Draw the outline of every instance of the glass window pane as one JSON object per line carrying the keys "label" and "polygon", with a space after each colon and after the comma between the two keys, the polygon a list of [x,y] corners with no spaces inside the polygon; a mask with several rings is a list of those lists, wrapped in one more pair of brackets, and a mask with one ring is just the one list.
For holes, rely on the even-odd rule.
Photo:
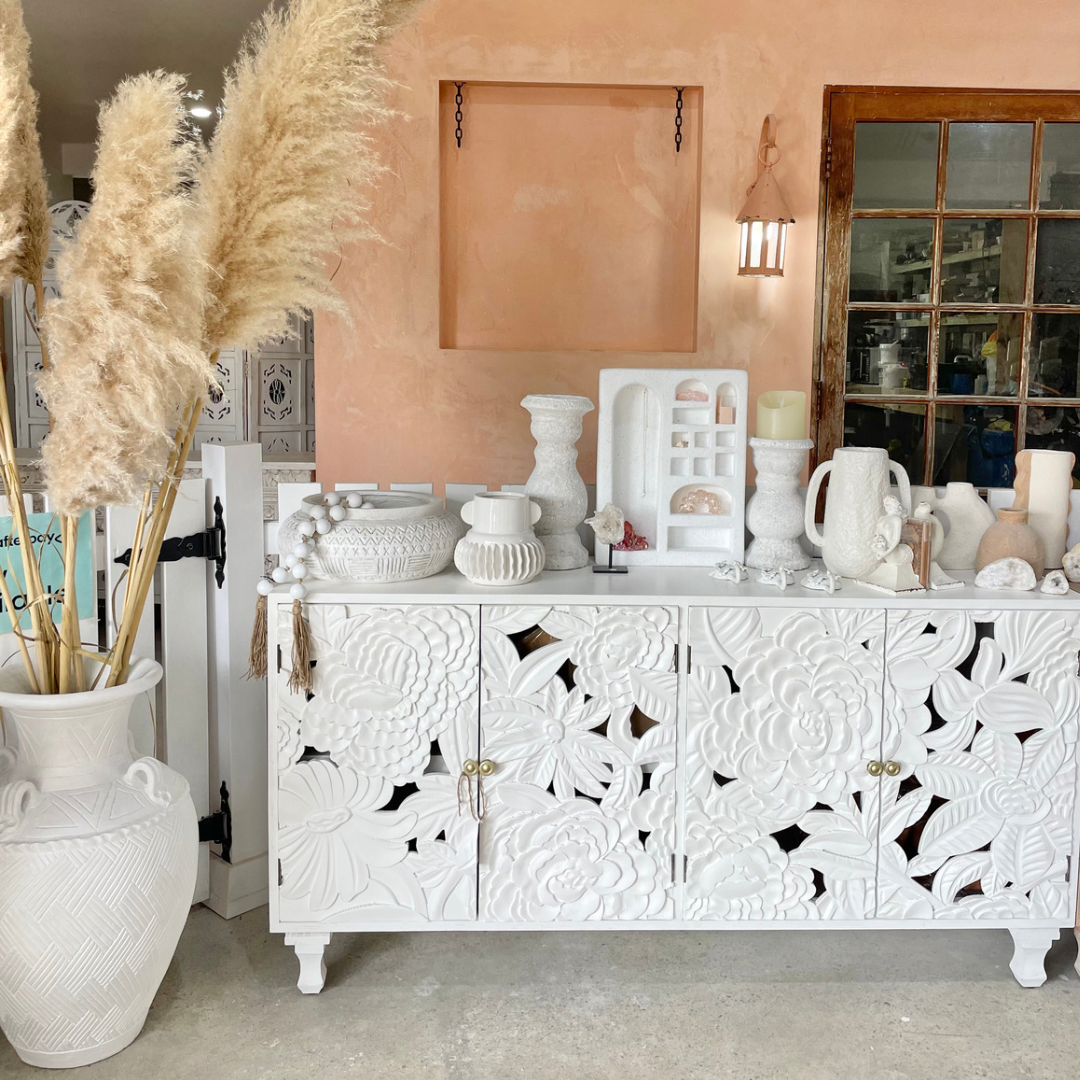
{"label": "glass window pane", "polygon": [[1047,404],[1029,406],[1027,413],[1027,428],[1025,444],[1028,448],[1060,450],[1074,453],[1077,460],[1073,467],[1074,487],[1080,479],[1080,409],[1057,407]]}
{"label": "glass window pane", "polygon": [[947,219],[943,220],[941,302],[996,303],[1023,303],[1024,281],[1027,252],[1027,220],[999,219]]}
{"label": "glass window pane", "polygon": [[890,458],[904,467],[913,483],[922,483],[925,446],[925,407],[917,403],[891,404],[880,405],[848,402],[845,407],[844,445],[885,447],[889,452]]}
{"label": "glass window pane", "polygon": [[883,393],[888,394],[925,394],[927,387],[927,365],[930,315],[925,312],[882,312],[850,311],[848,315],[848,331],[846,389],[849,394]]}
{"label": "glass window pane", "polygon": [[943,313],[941,317],[941,331],[938,362],[938,394],[1013,396],[1017,395],[1023,330],[1023,316],[1019,313]]}
{"label": "glass window pane", "polygon": [[910,123],[860,122],[856,124],[853,205],[855,209],[932,208],[936,206],[936,190],[939,126],[936,122]]}
{"label": "glass window pane", "polygon": [[1030,123],[952,123],[949,128],[946,182],[946,207],[952,209],[1026,208],[1029,204],[1030,175],[1034,126]]}
{"label": "glass window pane", "polygon": [[1034,315],[1029,366],[1029,395],[1033,397],[1078,397],[1078,365],[1080,361],[1080,315],[1054,314],[1047,313]]}
{"label": "glass window pane", "polygon": [[853,219],[852,224],[849,299],[856,302],[895,302],[910,301],[929,302],[933,243],[933,220],[875,219]]}
{"label": "glass window pane", "polygon": [[1043,140],[1039,206],[1043,209],[1080,209],[1080,123],[1046,123],[1043,128]]}
{"label": "glass window pane", "polygon": [[933,484],[938,485],[953,481],[967,481],[981,487],[1007,487],[1012,485],[1015,469],[1015,431],[1017,412],[1016,406],[986,405],[938,406],[935,418],[935,444]]}
{"label": "glass window pane", "polygon": [[1049,220],[1043,219],[1038,222],[1034,284],[1034,302],[1038,304],[1080,304],[1080,220]]}

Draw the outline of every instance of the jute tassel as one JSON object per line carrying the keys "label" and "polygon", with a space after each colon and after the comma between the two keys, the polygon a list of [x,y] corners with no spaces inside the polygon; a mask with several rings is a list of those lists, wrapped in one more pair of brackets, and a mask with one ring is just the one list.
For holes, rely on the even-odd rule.
{"label": "jute tassel", "polygon": [[292,652],[292,668],[287,687],[294,693],[312,691],[310,659],[310,634],[308,626],[303,616],[302,602],[294,599],[292,609],[293,647]]}
{"label": "jute tassel", "polygon": [[266,595],[259,595],[257,599],[256,611],[249,650],[249,661],[247,677],[255,679],[264,679],[267,675],[267,610],[268,604]]}

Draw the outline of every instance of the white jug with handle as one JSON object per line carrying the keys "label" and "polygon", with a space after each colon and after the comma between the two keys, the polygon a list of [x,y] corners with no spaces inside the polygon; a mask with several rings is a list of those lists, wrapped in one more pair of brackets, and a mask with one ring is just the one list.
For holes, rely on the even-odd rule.
{"label": "white jug with handle", "polygon": [[[911,515],[911,499],[909,479],[903,467],[888,458],[887,450],[871,447],[846,447],[835,450],[832,460],[819,464],[811,478],[806,498],[804,522],[806,534],[812,543],[820,547],[823,561],[830,572],[853,578],[862,578],[875,569],[881,561],[872,544],[877,522],[882,516],[884,499],[890,492],[890,472],[895,477],[905,514]],[[823,533],[817,530],[815,512],[819,490],[825,477],[832,473],[826,497]]]}

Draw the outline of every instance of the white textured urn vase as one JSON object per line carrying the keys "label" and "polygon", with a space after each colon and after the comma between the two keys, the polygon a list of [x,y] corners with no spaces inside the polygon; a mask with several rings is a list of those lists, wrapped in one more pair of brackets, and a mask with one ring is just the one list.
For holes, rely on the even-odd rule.
{"label": "white textured urn vase", "polygon": [[798,488],[801,470],[807,453],[814,445],[810,439],[790,440],[751,438],[749,442],[756,470],[756,485],[754,494],[746,505],[746,525],[754,538],[746,553],[745,564],[752,568],[766,570],[801,570],[809,566],[811,560],[799,543],[804,527],[805,503]]}
{"label": "white textured urn vase", "polygon": [[576,530],[584,520],[587,510],[587,493],[585,485],[577,470],[577,442],[581,437],[583,416],[594,409],[593,403],[583,395],[527,395],[520,404],[531,413],[531,433],[536,441],[534,469],[526,484],[525,493],[541,507],[542,515],[535,530],[546,551],[546,568],[550,570],[576,569],[588,565],[589,556]]}
{"label": "white textured urn vase", "polygon": [[192,901],[198,859],[198,827],[188,785],[184,778],[152,758],[133,759],[127,723],[134,698],[157,685],[163,670],[155,661],[135,660],[126,685],[67,695],[31,695],[23,671],[13,668],[0,675],[0,706],[4,711],[8,744],[0,753],[0,1027],[24,1063],[59,1068],[87,1065],[119,1052],[136,1038],[175,950]]}
{"label": "white textured urn vase", "polygon": [[536,577],[545,568],[545,550],[532,528],[541,518],[541,508],[525,494],[506,492],[484,492],[476,495],[461,511],[462,520],[473,527],[458,544],[454,556],[455,565],[471,583],[486,586],[507,586],[524,584]]}

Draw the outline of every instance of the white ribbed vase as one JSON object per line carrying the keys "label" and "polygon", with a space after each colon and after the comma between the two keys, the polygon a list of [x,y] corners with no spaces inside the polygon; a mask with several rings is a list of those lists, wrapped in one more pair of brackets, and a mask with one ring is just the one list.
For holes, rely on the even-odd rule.
{"label": "white ribbed vase", "polygon": [[24,1063],[41,1067],[73,1067],[93,1063],[120,1051],[138,1035],[183,930],[194,891],[198,854],[198,829],[194,807],[184,778],[153,758],[132,758],[127,720],[134,698],[156,686],[163,671],[154,660],[135,660],[127,684],[109,689],[63,695],[31,695],[21,668],[0,674],[0,701],[7,723],[7,738],[15,743],[0,750],[0,1027]]}
{"label": "white ribbed vase", "polygon": [[532,527],[541,517],[540,507],[524,494],[510,492],[486,492],[477,494],[471,502],[462,508],[462,519],[473,527],[457,545],[454,555],[455,566],[473,584],[488,586],[508,586],[524,584],[536,577],[545,567],[546,555],[544,545],[538,540]]}

